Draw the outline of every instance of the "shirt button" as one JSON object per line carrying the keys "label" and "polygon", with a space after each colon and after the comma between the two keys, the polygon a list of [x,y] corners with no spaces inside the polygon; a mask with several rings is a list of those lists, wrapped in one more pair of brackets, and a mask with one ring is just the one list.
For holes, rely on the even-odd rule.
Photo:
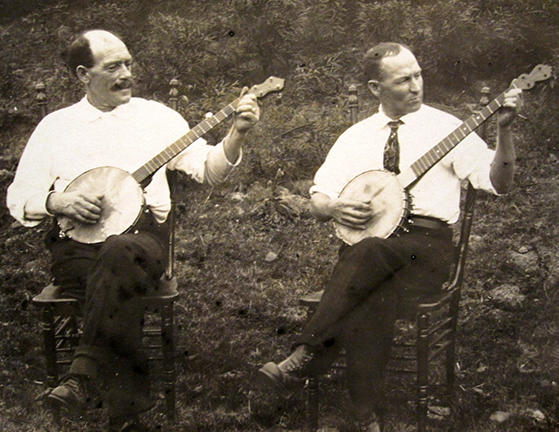
{"label": "shirt button", "polygon": [[139,234],[139,230],[134,230],[133,234]]}

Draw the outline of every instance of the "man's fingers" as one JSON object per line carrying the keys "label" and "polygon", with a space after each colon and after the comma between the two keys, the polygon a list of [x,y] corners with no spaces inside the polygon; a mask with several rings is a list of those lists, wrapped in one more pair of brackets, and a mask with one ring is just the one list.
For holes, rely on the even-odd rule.
{"label": "man's fingers", "polygon": [[345,222],[354,225],[363,225],[367,223],[370,219],[370,215],[344,214],[340,219]]}
{"label": "man's fingers", "polygon": [[94,223],[98,221],[100,216],[100,213],[95,213],[86,208],[81,207],[83,208],[78,208],[76,211],[77,215],[81,218],[82,222],[90,223]]}
{"label": "man's fingers", "polygon": [[248,93],[249,88],[245,86],[245,87],[242,88],[240,95],[240,97],[242,97]]}
{"label": "man's fingers", "polygon": [[100,215],[102,210],[101,206],[93,204],[88,202],[84,202],[83,204],[83,208],[89,212],[98,215]]}
{"label": "man's fingers", "polygon": [[99,208],[101,208],[102,204],[102,200],[104,196],[103,194],[99,194],[94,196],[88,195],[82,195],[81,198],[86,202]]}

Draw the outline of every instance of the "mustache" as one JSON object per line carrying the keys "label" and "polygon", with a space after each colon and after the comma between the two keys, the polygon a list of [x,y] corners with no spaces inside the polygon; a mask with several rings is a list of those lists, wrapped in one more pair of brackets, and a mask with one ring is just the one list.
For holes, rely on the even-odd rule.
{"label": "mustache", "polygon": [[128,79],[124,79],[119,81],[115,83],[112,87],[113,90],[120,90],[127,89],[131,88],[134,84],[134,80],[130,78]]}

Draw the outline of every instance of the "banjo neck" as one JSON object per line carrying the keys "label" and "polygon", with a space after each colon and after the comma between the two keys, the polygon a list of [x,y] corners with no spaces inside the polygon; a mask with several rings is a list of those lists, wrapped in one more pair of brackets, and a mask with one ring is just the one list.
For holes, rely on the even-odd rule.
{"label": "banjo neck", "polygon": [[[182,137],[177,140],[131,174],[132,177],[140,184],[144,184],[145,181],[159,169],[191,144],[216,126],[235,112],[237,105],[241,98],[239,97],[215,114],[207,118],[192,128]],[[255,85],[249,89],[248,93],[254,94],[257,98],[261,98],[271,92],[277,92],[282,90],[284,85],[284,79],[271,76],[261,84]]]}
{"label": "banjo neck", "polygon": [[424,154],[411,165],[397,176],[401,186],[405,188],[411,185],[431,168],[455,147],[465,138],[503,106],[506,92],[503,92],[496,98],[477,112],[472,115],[441,141]]}
{"label": "banjo neck", "polygon": [[235,108],[240,99],[239,97],[218,112],[204,120],[191,129],[182,137],[177,140],[131,174],[140,185],[160,168],[185,149],[191,144],[235,112]]}

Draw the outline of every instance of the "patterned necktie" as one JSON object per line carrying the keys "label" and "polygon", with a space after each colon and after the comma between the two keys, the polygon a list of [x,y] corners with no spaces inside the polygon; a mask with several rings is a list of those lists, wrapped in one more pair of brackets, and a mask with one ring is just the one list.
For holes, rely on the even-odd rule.
{"label": "patterned necktie", "polygon": [[394,120],[387,123],[391,130],[391,131],[385,146],[384,150],[383,165],[386,170],[399,174],[400,173],[399,166],[399,145],[397,132],[398,128],[403,122],[400,120]]}

